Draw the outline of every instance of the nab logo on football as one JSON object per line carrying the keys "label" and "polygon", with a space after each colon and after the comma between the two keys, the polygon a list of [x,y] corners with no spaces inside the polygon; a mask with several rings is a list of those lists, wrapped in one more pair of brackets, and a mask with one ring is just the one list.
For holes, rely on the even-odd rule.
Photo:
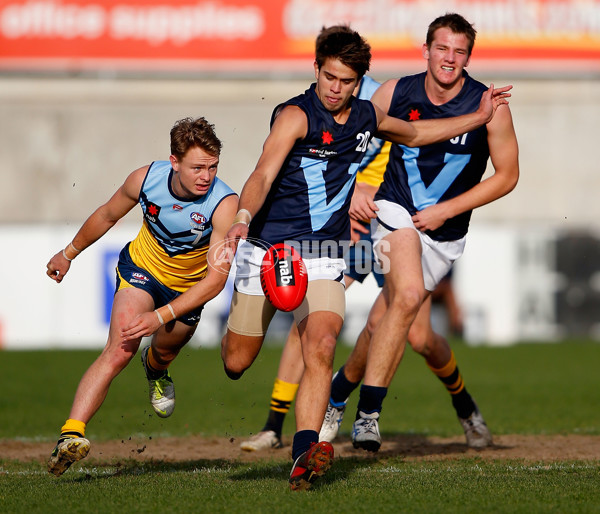
{"label": "nab logo on football", "polygon": [[292,247],[283,243],[279,243],[270,247],[263,258],[260,275],[262,288],[266,297],[277,309],[288,312],[297,308],[302,302],[306,293],[308,282],[306,267],[298,252]]}

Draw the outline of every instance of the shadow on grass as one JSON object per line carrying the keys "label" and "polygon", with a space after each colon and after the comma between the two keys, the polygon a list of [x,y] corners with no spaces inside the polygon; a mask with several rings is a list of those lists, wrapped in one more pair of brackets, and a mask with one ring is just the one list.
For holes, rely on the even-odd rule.
{"label": "shadow on grass", "polygon": [[450,441],[437,441],[429,436],[417,434],[383,434],[382,439],[382,446],[376,454],[353,448],[350,437],[344,436],[336,438],[335,446],[344,457],[351,457],[380,460],[386,458],[442,457],[451,455],[476,454],[480,451],[491,452],[509,449],[512,447],[496,443],[480,450],[468,447],[466,442]]}
{"label": "shadow on grass", "polygon": [[203,459],[174,461],[168,461],[157,459],[142,461],[131,459],[123,459],[112,461],[98,461],[91,459],[83,464],[81,468],[72,468],[60,477],[61,482],[70,482],[74,483],[95,480],[101,480],[123,476],[137,476],[145,474],[182,473],[213,473],[217,472],[234,473],[234,478],[238,469],[248,473],[250,467],[260,467],[255,478],[262,478],[280,477],[285,471],[286,467],[283,462],[279,464],[275,463],[269,464],[262,462],[251,463],[224,459]]}
{"label": "shadow on grass", "polygon": [[[180,440],[169,441],[165,444],[173,444],[168,459],[159,457],[140,459],[145,453],[146,444],[128,451],[132,454],[136,454],[139,458],[120,457],[116,454],[105,453],[105,457],[93,457],[79,463],[59,479],[65,482],[79,482],[123,476],[135,476],[158,473],[225,473],[228,480],[239,481],[280,479],[287,480],[292,464],[288,446],[281,450],[252,454],[252,460],[248,460],[249,454],[240,454],[241,459],[234,456],[194,458],[194,449],[189,450],[187,454],[179,448]],[[457,440],[443,441],[420,434],[395,434],[383,434],[383,443],[379,452],[371,453],[358,449],[353,449],[349,435],[341,435],[334,443],[336,457],[332,469],[318,482],[325,484],[345,479],[357,472],[373,466],[386,466],[391,460],[396,467],[404,461],[422,458],[451,457],[462,456],[475,457],[480,453],[467,447],[466,443]],[[488,455],[509,447],[497,444],[484,450]],[[222,445],[223,441],[213,438],[207,440],[212,451]],[[107,450],[101,449],[100,455]]]}

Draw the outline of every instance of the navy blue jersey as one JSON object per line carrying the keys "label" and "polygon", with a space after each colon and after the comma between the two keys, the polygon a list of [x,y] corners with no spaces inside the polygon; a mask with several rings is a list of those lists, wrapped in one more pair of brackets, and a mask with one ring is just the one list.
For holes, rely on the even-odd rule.
{"label": "navy blue jersey", "polygon": [[[345,124],[338,124],[319,100],[313,83],[308,91],[280,105],[274,110],[271,125],[280,110],[289,105],[299,106],[305,113],[308,121],[308,130],[306,136],[294,144],[273,184],[263,205],[250,224],[249,236],[273,244],[284,241],[300,241],[302,250],[310,246],[303,242],[346,241],[350,240],[350,224],[348,212],[356,175],[371,138],[377,129],[377,118],[371,102],[350,97],[351,112]],[[324,255],[341,256],[340,252],[334,255],[327,251]],[[317,250],[313,244],[312,253]]]}
{"label": "navy blue jersey", "polygon": [[[411,148],[393,143],[383,182],[375,197],[396,203],[406,208],[411,215],[426,207],[457,196],[472,188],[479,183],[486,168],[489,154],[485,125],[475,130],[443,142],[416,148]],[[407,121],[452,117],[474,112],[478,109],[483,91],[487,89],[485,85],[473,79],[464,71],[465,82],[458,95],[443,105],[436,106],[428,98],[424,88],[425,73],[405,77],[399,80],[394,91],[388,114]],[[427,232],[434,240],[447,241],[460,239],[467,233],[472,210],[447,220],[439,229]]]}

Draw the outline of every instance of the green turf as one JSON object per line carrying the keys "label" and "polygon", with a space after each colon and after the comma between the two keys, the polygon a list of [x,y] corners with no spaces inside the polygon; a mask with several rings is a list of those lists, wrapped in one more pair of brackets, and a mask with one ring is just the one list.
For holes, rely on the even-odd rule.
{"label": "green turf", "polygon": [[3,512],[217,512],[237,513],[260,512],[425,512],[429,513],[512,512],[596,512],[600,501],[600,484],[597,466],[579,462],[548,465],[526,465],[516,462],[485,462],[474,458],[450,463],[404,463],[399,459],[388,459],[367,464],[363,459],[345,459],[337,462],[334,468],[309,493],[292,493],[286,489],[284,478],[288,471],[288,462],[258,462],[251,465],[218,461],[191,461],[177,466],[129,464],[119,468],[71,470],[59,480],[32,468],[0,475],[0,500]]}
{"label": "green turf", "polygon": [[[476,347],[454,344],[455,354],[466,384],[496,434],[541,434],[574,433],[600,435],[600,411],[598,403],[600,344],[588,342],[558,344],[522,344],[504,348]],[[184,349],[170,369],[177,388],[177,407],[172,417],[164,421],[152,413],[147,400],[147,386],[138,357],[114,381],[106,401],[88,427],[88,435],[95,439],[123,438],[140,434],[156,436],[166,435],[179,436],[192,434],[244,436],[261,428],[266,418],[272,384],[277,368],[280,348],[266,346],[253,365],[239,381],[231,381],[224,375],[218,349]],[[0,375],[2,379],[0,438],[54,439],[67,416],[77,384],[82,374],[97,355],[98,351],[0,352]],[[449,436],[461,433],[447,394],[441,384],[427,368],[422,358],[408,349],[384,403],[381,426],[383,432]],[[348,348],[340,344],[336,357],[336,366],[340,365],[348,354]],[[291,415],[284,428],[285,435],[294,433],[294,423]],[[342,424],[342,433],[349,433],[351,422]],[[357,401],[355,394],[349,403],[351,410]]]}
{"label": "green turf", "polygon": [[[40,463],[7,461],[0,454],[0,512],[206,512],[304,512],[309,511],[402,512],[598,512],[600,504],[600,459],[586,462],[524,463],[516,461],[492,461],[468,457],[453,460],[407,462],[400,456],[369,459],[339,458],[330,472],[308,494],[291,494],[285,484],[290,465],[288,458],[252,463],[218,460],[193,460],[172,464],[159,461],[142,464],[125,460],[107,467],[86,467],[86,460],[59,479],[48,475]],[[504,348],[470,347],[460,343],[452,344],[469,391],[473,393],[495,434],[579,434],[600,435],[599,382],[600,343],[572,342],[557,344],[522,344]],[[225,378],[218,350],[184,349],[171,369],[177,388],[177,408],[172,417],[164,421],[151,414],[147,399],[147,386],[138,357],[115,381],[105,403],[88,427],[87,436],[94,440],[135,437],[184,436],[194,434],[242,437],[260,429],[266,417],[270,393],[281,348],[265,347],[253,366],[238,383]],[[0,375],[3,384],[0,396],[0,439],[54,441],[68,413],[79,378],[98,353],[94,351],[36,351],[32,352],[0,352]],[[419,357],[408,351],[385,401],[381,424],[382,433],[451,436],[461,433],[447,394]],[[341,345],[336,356],[336,366],[342,363],[349,349]],[[295,431],[292,415],[283,430],[288,437]],[[342,426],[342,434],[350,432],[350,418]],[[352,399],[349,408],[352,413],[356,399]]]}

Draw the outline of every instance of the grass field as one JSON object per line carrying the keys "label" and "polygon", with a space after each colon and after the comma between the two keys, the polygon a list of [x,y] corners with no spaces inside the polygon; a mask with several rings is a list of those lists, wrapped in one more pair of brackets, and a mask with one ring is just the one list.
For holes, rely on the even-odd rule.
{"label": "grass field", "polygon": [[[563,436],[566,445],[574,435],[593,442],[586,457],[571,459],[566,447],[550,446],[538,460],[524,450],[507,458],[502,443],[486,454],[467,449],[447,394],[419,357],[408,351],[386,399],[380,426],[384,440],[381,452],[374,457],[346,448],[356,399],[352,399],[341,431],[340,454],[330,472],[307,493],[291,493],[286,486],[291,463],[288,448],[252,458],[236,453],[238,440],[260,429],[265,421],[272,384],[281,348],[265,347],[254,365],[238,383],[225,378],[217,349],[185,349],[171,368],[177,389],[177,409],[171,418],[163,420],[151,414],[147,399],[147,385],[137,358],[114,382],[106,402],[89,425],[86,435],[92,442],[92,454],[58,479],[46,473],[44,462],[68,413],[79,377],[98,353],[94,351],[0,352],[0,372],[3,389],[0,398],[0,448],[39,446],[45,456],[15,458],[14,452],[0,453],[0,512],[184,512],[302,512],[309,511],[396,512],[600,512],[600,383],[597,370],[600,359],[600,343],[571,342],[559,344],[521,344],[506,348],[470,347],[458,342],[453,345],[466,384],[478,402],[497,440],[516,435],[543,441],[552,436]],[[133,460],[128,452],[107,458],[94,453],[94,445],[132,439],[151,441],[154,448],[203,439],[217,441],[210,458],[200,457],[191,449],[182,457]],[[284,426],[284,441],[290,444],[295,424],[291,415]],[[336,357],[336,366],[342,363],[349,349],[340,345]],[[219,449],[228,443],[228,451],[219,456]]]}

